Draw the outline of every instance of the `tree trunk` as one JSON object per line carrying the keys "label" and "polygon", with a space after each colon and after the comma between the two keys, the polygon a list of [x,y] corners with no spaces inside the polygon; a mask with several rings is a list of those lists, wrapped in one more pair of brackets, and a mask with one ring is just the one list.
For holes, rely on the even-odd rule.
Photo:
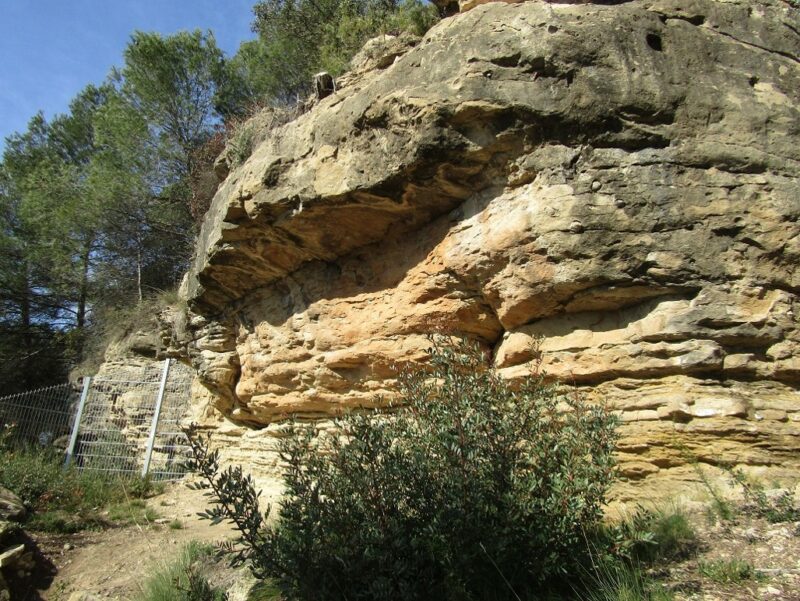
{"label": "tree trunk", "polygon": [[328,72],[321,72],[314,75],[314,81],[313,81],[317,99],[320,100],[334,93],[335,91],[335,83],[333,78]]}
{"label": "tree trunk", "polygon": [[20,318],[23,335],[23,344],[25,348],[25,355],[29,353],[32,346],[31,319],[31,296],[30,273],[30,268],[27,260],[24,260],[22,271],[23,275],[23,290],[20,290]]}
{"label": "tree trunk", "polygon": [[84,328],[86,321],[86,317],[88,297],[89,276],[91,252],[93,244],[93,240],[90,236],[86,241],[81,257],[82,265],[81,281],[79,290],[76,317],[76,326],[80,329]]}
{"label": "tree trunk", "polygon": [[138,302],[141,303],[143,299],[142,282],[142,259],[141,240],[137,234],[137,282]]}

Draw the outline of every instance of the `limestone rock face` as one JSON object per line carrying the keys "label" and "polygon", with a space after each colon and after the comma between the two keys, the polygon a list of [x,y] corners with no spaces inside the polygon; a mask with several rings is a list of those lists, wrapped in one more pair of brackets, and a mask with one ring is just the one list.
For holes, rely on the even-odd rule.
{"label": "limestone rock face", "polygon": [[795,475],[800,467],[800,376],[798,310],[800,283],[800,12],[781,1],[637,0],[622,4],[489,3],[444,20],[415,45],[408,44],[289,124],[276,128],[245,164],[230,173],[215,197],[184,292],[193,308],[180,333],[212,404],[239,424],[265,426],[293,414],[321,420],[346,407],[369,406],[392,394],[395,364],[424,359],[428,332],[439,330],[469,335],[492,349],[496,365],[511,379],[529,374],[537,338],[548,374],[583,388],[588,399],[609,402],[623,417],[620,456],[623,476],[641,491],[699,479],[692,458],[706,463],[735,462],[778,477]]}

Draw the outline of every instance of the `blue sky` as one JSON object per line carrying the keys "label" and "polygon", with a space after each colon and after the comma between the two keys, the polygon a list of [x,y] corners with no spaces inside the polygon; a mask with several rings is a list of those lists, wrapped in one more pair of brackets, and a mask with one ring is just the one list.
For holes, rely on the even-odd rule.
{"label": "blue sky", "polygon": [[253,0],[0,0],[0,147],[11,133],[24,130],[29,119],[39,110],[43,110],[47,118],[67,110],[69,102],[87,83],[101,83],[111,68],[122,64],[122,52],[133,30],[156,31],[167,34],[183,30],[212,30],[220,47],[229,55],[233,54],[241,41],[254,37],[250,30]]}

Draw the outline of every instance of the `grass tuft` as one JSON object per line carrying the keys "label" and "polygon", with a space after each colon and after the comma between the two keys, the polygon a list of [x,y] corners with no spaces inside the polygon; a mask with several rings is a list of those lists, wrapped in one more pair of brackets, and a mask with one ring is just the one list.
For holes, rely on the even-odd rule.
{"label": "grass tuft", "polygon": [[763,576],[757,572],[753,566],[747,561],[736,559],[725,560],[720,558],[719,560],[701,561],[698,565],[700,574],[718,583],[724,584],[731,583],[735,584],[750,580],[763,578]]}
{"label": "grass tuft", "polygon": [[193,541],[184,547],[177,558],[171,563],[163,565],[150,576],[142,585],[140,593],[136,596],[134,601],[227,601],[227,596],[224,591],[212,587],[208,581],[201,573],[204,562],[212,561],[214,551],[212,547]]}
{"label": "grass tuft", "polygon": [[271,579],[258,581],[250,590],[245,601],[279,601],[283,599],[280,589]]}
{"label": "grass tuft", "polygon": [[688,516],[682,508],[677,506],[672,506],[665,508],[661,508],[653,512],[649,525],[652,532],[655,545],[649,548],[649,552],[641,559],[653,561],[664,559],[671,560],[680,559],[691,555],[696,551],[698,544],[697,535],[689,520]]}
{"label": "grass tuft", "polygon": [[26,528],[32,531],[46,532],[62,534],[71,534],[85,530],[98,530],[108,525],[108,522],[102,518],[99,514],[93,512],[85,515],[79,515],[61,510],[56,509],[33,514],[26,523]]}
{"label": "grass tuft", "polygon": [[690,556],[697,550],[698,542],[696,533],[685,511],[679,505],[672,504],[661,507],[649,508],[639,507],[634,513],[623,520],[612,529],[617,555],[627,558],[635,563],[651,564],[657,561],[674,561]]}
{"label": "grass tuft", "polygon": [[594,576],[589,579],[587,590],[579,594],[578,598],[582,601],[672,601],[673,597],[672,593],[661,586],[636,567],[618,562],[607,562],[598,567]]}
{"label": "grass tuft", "polygon": [[130,499],[110,505],[108,509],[108,518],[119,525],[141,524],[146,523],[152,523],[160,517],[157,511],[147,505],[145,501],[141,499]]}

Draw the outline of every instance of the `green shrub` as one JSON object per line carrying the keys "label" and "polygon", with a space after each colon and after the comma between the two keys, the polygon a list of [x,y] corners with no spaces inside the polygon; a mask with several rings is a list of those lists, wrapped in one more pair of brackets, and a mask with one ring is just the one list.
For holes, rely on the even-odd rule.
{"label": "green shrub", "polygon": [[28,447],[0,450],[0,484],[16,493],[22,500],[28,509],[35,511],[45,511],[51,508],[72,511],[89,507],[99,507],[122,497],[124,493],[119,482],[102,475],[89,472],[81,472],[75,469],[63,470],[63,454],[54,450]]}
{"label": "green shrub", "polygon": [[339,6],[335,18],[324,26],[321,31],[321,43],[319,47],[319,67],[335,76],[339,75],[347,70],[353,57],[362,47],[367,40],[381,34],[395,34],[405,31],[421,36],[439,19],[432,5],[413,0],[398,2],[391,8],[384,2],[374,2],[359,0],[366,6],[361,10],[354,10],[351,2],[335,2]]}
{"label": "green shrub", "polygon": [[676,507],[662,509],[655,512],[650,526],[653,532],[657,550],[655,554],[651,556],[651,560],[660,559],[679,559],[690,555],[696,550],[698,543],[697,536],[685,512]]}
{"label": "green shrub", "polygon": [[243,121],[232,126],[232,130],[228,142],[228,148],[231,166],[236,167],[244,163],[251,155],[254,149],[255,143],[255,133],[253,125],[247,121]]}
{"label": "green shrub", "polygon": [[50,504],[71,504],[77,492],[65,476],[57,460],[57,454],[42,450],[22,448],[24,449],[8,449],[2,453],[2,465],[0,465],[0,484],[18,495],[28,509],[34,510]]}
{"label": "green shrub", "polygon": [[514,387],[487,366],[479,347],[461,341],[449,346],[436,343],[425,368],[412,368],[398,374],[403,408],[391,413],[352,414],[339,421],[339,434],[315,436],[310,428],[297,426],[283,442],[285,495],[281,502],[278,525],[270,528],[259,510],[252,482],[237,466],[220,472],[217,455],[194,436],[195,465],[208,481],[215,504],[206,516],[216,521],[233,520],[242,535],[238,545],[230,547],[235,560],[249,562],[257,577],[273,576],[290,596],[303,599],[451,599],[524,594],[550,585],[576,569],[587,557],[586,533],[596,529],[609,485],[613,478],[614,419],[604,408],[588,405],[576,395],[561,396],[538,373]]}

